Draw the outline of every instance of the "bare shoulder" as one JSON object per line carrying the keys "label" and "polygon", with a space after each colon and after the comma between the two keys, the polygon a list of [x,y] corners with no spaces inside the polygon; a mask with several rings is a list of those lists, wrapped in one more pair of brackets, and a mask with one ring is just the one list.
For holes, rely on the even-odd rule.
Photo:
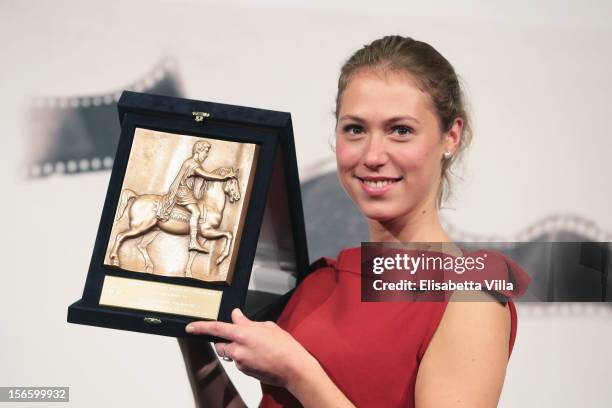
{"label": "bare shoulder", "polygon": [[[507,303],[498,301],[493,295],[484,291],[455,291],[451,297],[439,327],[443,331],[446,325],[450,325],[459,324],[460,326],[467,325],[464,329],[469,329],[478,331],[482,329],[482,324],[499,326],[507,328],[508,334],[510,330],[510,315]],[[478,323],[477,327],[468,325],[471,323]]]}
{"label": "bare shoulder", "polygon": [[456,292],[447,306],[445,312],[421,362],[417,378],[415,399],[419,408],[445,406],[496,407],[499,399],[507,367],[511,325],[511,320],[508,305],[498,302],[490,295],[484,292],[474,292],[466,293]]}

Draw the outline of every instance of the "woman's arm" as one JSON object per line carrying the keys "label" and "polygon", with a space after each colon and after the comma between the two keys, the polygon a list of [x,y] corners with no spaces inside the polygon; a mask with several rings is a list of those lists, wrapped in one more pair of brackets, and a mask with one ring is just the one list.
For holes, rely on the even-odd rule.
{"label": "woman's arm", "polygon": [[246,407],[224,370],[217,357],[210,343],[199,339],[189,338],[178,338],[178,342],[182,353],[196,403],[196,407],[219,408],[241,408]]}
{"label": "woman's arm", "polygon": [[[421,408],[455,407],[486,408],[497,406],[503,385],[508,360],[511,319],[507,304],[502,304],[496,301],[474,301],[474,296],[489,297],[490,295],[481,292],[470,294],[471,300],[449,302],[436,332],[432,338],[419,367],[415,392],[416,407]],[[458,293],[452,297],[458,300],[462,295]]]}
{"label": "woman's arm", "polygon": [[304,365],[299,367],[293,379],[289,379],[287,386],[288,391],[298,399],[304,408],[315,407],[338,407],[336,408],[350,407],[355,408],[351,402],[333,382],[314,357],[310,356],[313,360],[311,365]]}
{"label": "woman's arm", "polygon": [[233,324],[221,322],[210,322],[204,321],[190,323],[186,328],[187,332],[195,334],[206,334],[226,339],[229,343],[217,343],[215,347],[218,354],[227,356],[235,361],[237,368],[246,374],[254,377],[267,384],[283,387],[293,394],[305,408],[314,407],[355,407],[331,380],[315,358],[309,353],[288,333],[272,322],[258,322],[252,321],[242,314],[238,308],[232,312]]}

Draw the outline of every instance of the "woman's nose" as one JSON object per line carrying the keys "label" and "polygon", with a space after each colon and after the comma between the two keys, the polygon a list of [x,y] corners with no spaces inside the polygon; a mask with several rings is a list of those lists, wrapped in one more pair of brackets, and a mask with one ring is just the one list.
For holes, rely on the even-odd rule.
{"label": "woman's nose", "polygon": [[387,162],[388,158],[384,137],[384,135],[374,134],[369,137],[369,141],[365,147],[366,151],[365,149],[363,160],[364,165],[369,168],[375,170],[381,167]]}

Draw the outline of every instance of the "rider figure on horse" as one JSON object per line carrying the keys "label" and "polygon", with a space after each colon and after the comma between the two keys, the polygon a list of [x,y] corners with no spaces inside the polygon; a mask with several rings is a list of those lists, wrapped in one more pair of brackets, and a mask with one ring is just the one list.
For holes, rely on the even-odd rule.
{"label": "rider figure on horse", "polygon": [[198,224],[200,219],[204,221],[204,210],[199,207],[194,191],[195,182],[194,178],[201,177],[205,180],[213,180],[220,181],[235,177],[237,176],[233,169],[223,176],[210,173],[202,168],[202,164],[207,157],[211,148],[211,144],[206,141],[197,141],[192,148],[192,156],[184,161],[176,177],[170,187],[167,194],[163,196],[157,210],[157,217],[162,220],[168,220],[174,205],[179,205],[185,207],[192,213],[189,221],[190,229],[190,237],[189,250],[193,250],[203,252],[208,252],[197,242]]}

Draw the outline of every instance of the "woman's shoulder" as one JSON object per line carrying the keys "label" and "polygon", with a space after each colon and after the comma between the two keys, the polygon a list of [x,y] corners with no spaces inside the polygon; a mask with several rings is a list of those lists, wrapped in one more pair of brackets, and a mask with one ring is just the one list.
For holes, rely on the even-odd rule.
{"label": "woman's shoulder", "polygon": [[333,268],[337,265],[337,260],[333,258],[323,256],[310,263],[310,264],[308,268],[308,272],[309,274],[318,270],[329,268]]}
{"label": "woman's shoulder", "polygon": [[507,299],[514,299],[519,298],[526,293],[532,279],[528,272],[517,262],[507,255],[499,251],[486,248],[481,248],[468,251],[463,251],[463,257],[481,260],[482,269],[471,271],[465,274],[464,278],[473,280],[482,283],[483,287],[488,286],[486,282],[494,282],[495,284],[488,288],[488,292],[492,292],[497,293]]}
{"label": "woman's shoulder", "polygon": [[316,272],[328,272],[332,270],[348,270],[353,271],[358,270],[360,266],[361,248],[360,246],[356,246],[350,247],[341,248],[335,258],[333,258],[326,256],[322,256],[311,262],[307,270],[309,275],[310,275]]}
{"label": "woman's shoulder", "polygon": [[361,256],[362,250],[361,246],[353,246],[351,247],[347,247],[341,248],[335,258],[323,257],[316,260],[313,264],[316,267],[320,267],[331,266],[336,268],[336,269],[348,271],[355,271],[359,269],[361,264]]}

